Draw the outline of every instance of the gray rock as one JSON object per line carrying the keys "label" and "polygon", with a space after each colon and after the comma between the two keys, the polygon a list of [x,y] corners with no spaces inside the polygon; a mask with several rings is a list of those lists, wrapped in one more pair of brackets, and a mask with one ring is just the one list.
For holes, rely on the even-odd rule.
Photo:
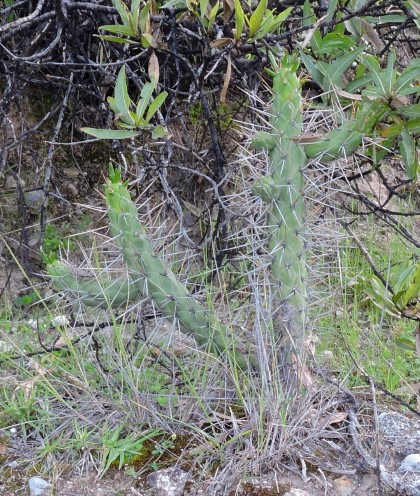
{"label": "gray rock", "polygon": [[355,490],[355,484],[345,475],[341,477],[337,479],[336,479],[332,482],[332,486],[334,491],[337,496],[349,496],[353,494]]}
{"label": "gray rock", "polygon": [[378,417],[378,426],[384,440],[391,445],[395,452],[401,456],[407,456],[413,453],[420,453],[420,421],[406,417],[396,412],[383,412]]}
{"label": "gray rock", "polygon": [[190,478],[189,474],[177,468],[169,468],[165,469],[162,469],[152,473],[147,477],[147,482],[150,487],[155,489],[156,496],[181,496],[183,493],[185,485]]}
{"label": "gray rock", "polygon": [[44,197],[44,193],[42,189],[39,189],[31,191],[24,193],[25,201],[28,208],[32,208],[40,206],[42,204]]}
{"label": "gray rock", "polygon": [[8,190],[12,189],[16,189],[17,185],[15,178],[13,176],[9,175],[6,179],[4,183],[4,189]]}
{"label": "gray rock", "polygon": [[47,495],[46,490],[51,487],[51,484],[44,480],[44,479],[37,477],[32,477],[29,481],[30,496],[36,496]]}
{"label": "gray rock", "polygon": [[401,464],[398,469],[398,472],[404,474],[408,472],[415,473],[420,473],[420,454],[411,454],[407,456],[406,456],[402,463]]}

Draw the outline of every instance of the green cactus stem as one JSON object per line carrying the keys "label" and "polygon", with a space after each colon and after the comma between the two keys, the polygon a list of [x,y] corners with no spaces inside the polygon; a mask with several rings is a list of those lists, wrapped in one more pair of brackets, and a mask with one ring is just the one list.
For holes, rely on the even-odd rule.
{"label": "green cactus stem", "polygon": [[126,277],[114,279],[104,279],[98,280],[93,278],[83,279],[77,278],[72,271],[70,267],[58,261],[55,261],[47,266],[47,270],[55,286],[58,290],[71,292],[77,299],[87,306],[105,308],[116,308],[130,301],[134,301],[139,297],[140,293],[139,289]]}
{"label": "green cactus stem", "polygon": [[133,282],[139,291],[145,296],[150,296],[165,317],[169,319],[177,319],[183,332],[192,334],[199,344],[215,355],[219,355],[226,352],[231,355],[238,366],[243,370],[251,366],[256,366],[256,358],[246,354],[244,347],[237,338],[233,337],[224,324],[212,313],[206,309],[190,295],[187,289],[155,253],[144,228],[138,218],[137,210],[126,187],[121,181],[119,172],[111,170],[110,179],[106,185],[105,190],[111,233],[117,246],[121,249],[126,263],[132,274]]}
{"label": "green cactus stem", "polygon": [[308,158],[316,158],[325,162],[341,158],[349,157],[360,145],[364,136],[371,134],[376,125],[390,110],[380,101],[367,101],[362,104],[353,118],[343,123],[339,128],[329,132],[321,140],[314,143],[309,143],[304,146],[305,153]]}
{"label": "green cactus stem", "polygon": [[295,356],[302,347],[306,328],[307,314],[307,271],[305,259],[305,206],[303,193],[304,185],[303,171],[306,165],[307,159],[300,145],[293,140],[301,134],[302,121],[301,108],[301,85],[296,73],[298,62],[294,58],[286,56],[275,73],[273,79],[273,99],[271,108],[270,133],[258,133],[253,140],[253,146],[267,149],[271,166],[271,175],[260,179],[253,188],[253,192],[269,204],[267,223],[267,229],[269,237],[268,248],[271,258],[271,281],[274,290],[275,322],[276,330],[282,337],[287,362],[291,362],[291,351]]}

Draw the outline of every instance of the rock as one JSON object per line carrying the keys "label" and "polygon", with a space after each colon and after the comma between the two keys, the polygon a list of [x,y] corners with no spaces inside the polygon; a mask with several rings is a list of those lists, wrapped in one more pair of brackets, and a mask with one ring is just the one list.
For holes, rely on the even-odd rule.
{"label": "rock", "polygon": [[305,491],[297,488],[293,488],[288,491],[288,492],[283,495],[286,496],[310,496],[308,495],[310,494]]}
{"label": "rock", "polygon": [[332,481],[332,486],[336,496],[348,496],[352,495],[354,491],[356,486],[355,485],[347,476],[343,476],[339,478]]}
{"label": "rock", "polygon": [[16,189],[17,185],[15,178],[13,176],[9,175],[6,179],[4,183],[3,187],[5,190]]}
{"label": "rock", "polygon": [[79,195],[79,191],[78,189],[73,183],[69,182],[64,185],[64,186],[68,196],[72,198],[74,198],[78,196]]}
{"label": "rock", "polygon": [[415,473],[420,473],[420,454],[411,454],[405,457],[405,458],[401,464],[398,469],[398,472],[404,474],[408,472]]}
{"label": "rock", "polygon": [[47,495],[46,490],[51,487],[51,484],[44,480],[44,479],[37,477],[32,477],[29,481],[30,496],[36,496]]}
{"label": "rock", "polygon": [[24,194],[26,205],[28,208],[32,208],[39,207],[43,203],[44,197],[44,193],[42,189],[36,189],[38,190],[33,190],[28,192]]}
{"label": "rock", "polygon": [[378,423],[379,429],[384,439],[395,451],[399,456],[407,456],[413,453],[420,453],[420,421],[406,417],[396,412],[383,412],[378,417]]}
{"label": "rock", "polygon": [[190,478],[189,474],[177,468],[169,468],[165,469],[162,469],[152,473],[147,477],[147,482],[150,487],[155,489],[156,496],[181,496],[183,493],[185,485]]}

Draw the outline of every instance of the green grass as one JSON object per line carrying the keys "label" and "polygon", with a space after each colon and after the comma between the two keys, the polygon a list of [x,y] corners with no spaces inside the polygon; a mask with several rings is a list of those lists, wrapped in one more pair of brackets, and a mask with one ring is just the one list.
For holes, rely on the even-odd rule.
{"label": "green grass", "polygon": [[[319,356],[327,360],[334,371],[338,374],[347,377],[347,382],[350,387],[366,385],[366,379],[362,370],[391,391],[395,391],[404,384],[420,381],[420,359],[415,352],[405,349],[407,341],[414,344],[414,334],[416,323],[407,319],[394,317],[390,315],[373,302],[369,285],[366,278],[373,274],[372,269],[350,238],[342,242],[340,249],[340,264],[343,277],[340,282],[342,290],[335,296],[330,296],[328,304],[334,309],[333,313],[320,319],[319,325],[320,331]],[[364,244],[380,272],[386,280],[393,281],[402,261],[411,255],[398,236],[391,233],[385,236],[369,222],[362,227]],[[339,285],[336,278],[332,278],[331,285]],[[331,270],[338,274],[337,266]],[[324,352],[333,352],[330,356]]]}

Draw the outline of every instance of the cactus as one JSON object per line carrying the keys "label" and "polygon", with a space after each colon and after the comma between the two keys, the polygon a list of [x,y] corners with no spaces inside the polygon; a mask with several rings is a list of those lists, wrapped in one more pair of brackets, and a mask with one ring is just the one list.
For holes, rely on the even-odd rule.
{"label": "cactus", "polygon": [[255,148],[267,148],[272,171],[271,176],[262,178],[254,185],[253,192],[269,204],[267,227],[269,237],[268,248],[271,258],[271,281],[273,286],[277,318],[275,318],[276,325],[286,341],[284,349],[288,352],[295,347],[299,349],[306,328],[307,314],[307,271],[305,259],[305,207],[303,194],[304,182],[303,171],[306,165],[307,159],[301,147],[292,139],[300,136],[302,123],[300,82],[296,75],[298,63],[294,58],[285,57],[274,75],[273,82],[273,97],[270,123],[272,128],[270,133],[258,133],[251,142]]}
{"label": "cactus", "polygon": [[329,132],[321,141],[306,144],[304,148],[307,158],[316,158],[325,162],[350,156],[360,145],[364,136],[371,134],[378,121],[387,114],[388,110],[381,101],[376,100],[372,102],[365,102],[357,112],[353,118],[343,123],[339,128]]}
{"label": "cactus", "polygon": [[301,93],[300,82],[296,74],[299,63],[295,57],[286,55],[279,66],[272,60],[275,71],[271,73],[273,77],[273,98],[271,106],[270,132],[260,132],[255,135],[251,143],[257,149],[267,149],[271,168],[271,175],[258,180],[254,186],[253,192],[269,205],[267,218],[268,250],[271,257],[271,281],[273,288],[275,311],[275,326],[283,341],[284,359],[290,366],[292,362],[301,363],[303,344],[307,330],[308,311],[307,297],[308,293],[307,282],[308,277],[305,256],[305,233],[304,170],[310,157],[326,162],[350,155],[361,143],[364,135],[371,133],[377,123],[387,112],[386,107],[379,101],[365,102],[353,118],[327,134],[321,141],[304,145],[298,143],[302,128]]}
{"label": "cactus", "polygon": [[76,277],[68,266],[58,261],[55,261],[47,266],[48,273],[51,277],[56,288],[62,291],[70,291],[87,306],[105,308],[115,308],[127,303],[127,302],[136,300],[140,294],[140,290],[125,277],[111,280],[112,279],[97,280],[92,278],[88,279],[80,280]]}
{"label": "cactus", "polygon": [[111,233],[117,246],[121,249],[125,261],[130,271],[130,281],[119,279],[112,281],[108,279],[102,284],[93,279],[79,282],[65,265],[58,262],[48,265],[48,270],[57,288],[71,291],[78,296],[83,303],[89,306],[116,306],[140,295],[151,297],[165,317],[172,320],[176,317],[182,331],[192,334],[200,345],[207,348],[212,354],[219,355],[227,351],[241,370],[245,370],[250,366],[255,368],[257,364],[254,356],[245,354],[243,345],[229,333],[227,327],[213,314],[207,310],[195,299],[190,295],[187,289],[156,254],[143,226],[138,218],[136,206],[132,201],[126,185],[121,182],[120,172],[110,168],[110,178],[106,185],[105,190]]}

